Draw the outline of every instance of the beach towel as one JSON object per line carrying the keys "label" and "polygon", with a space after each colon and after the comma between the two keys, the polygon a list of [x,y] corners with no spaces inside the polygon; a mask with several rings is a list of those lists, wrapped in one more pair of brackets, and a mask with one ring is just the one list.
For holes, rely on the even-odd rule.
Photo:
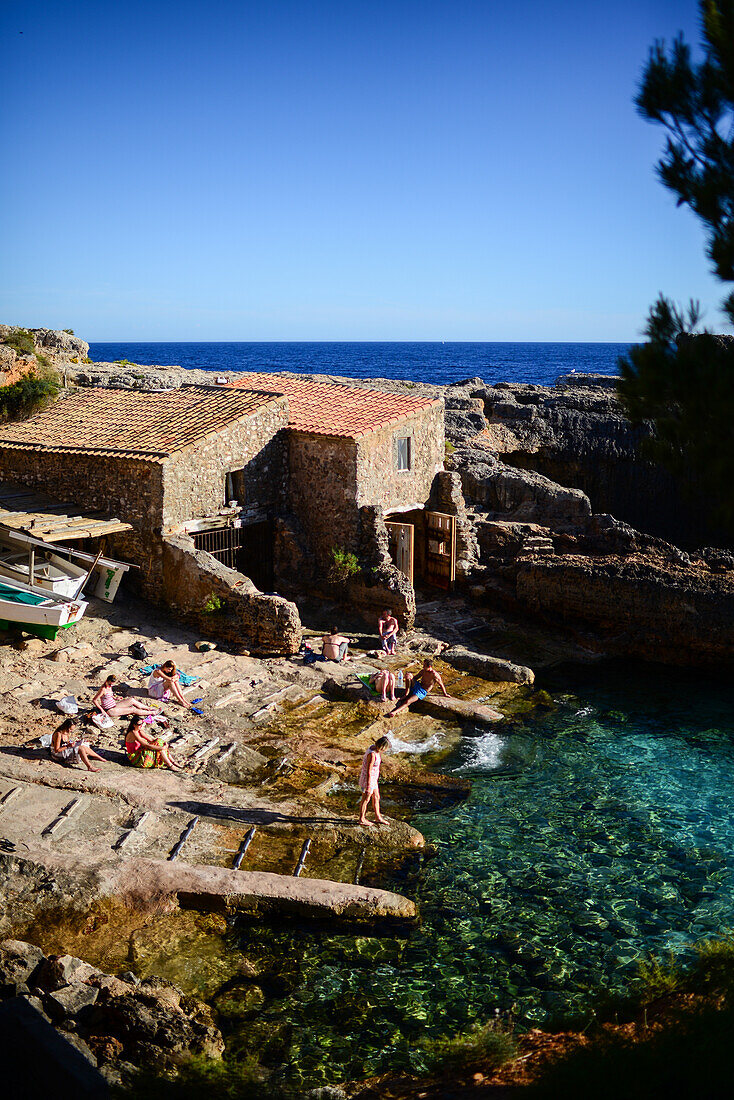
{"label": "beach towel", "polygon": [[369,690],[372,695],[379,697],[380,693],[376,690],[374,686],[370,681],[370,674],[356,674],[356,678]]}
{"label": "beach towel", "polygon": [[[192,676],[181,671],[178,670],[179,681],[182,686],[189,686],[197,682],[199,678],[196,676]],[[154,671],[162,666],[159,664],[152,664],[140,667],[139,672],[143,675],[149,676]]]}

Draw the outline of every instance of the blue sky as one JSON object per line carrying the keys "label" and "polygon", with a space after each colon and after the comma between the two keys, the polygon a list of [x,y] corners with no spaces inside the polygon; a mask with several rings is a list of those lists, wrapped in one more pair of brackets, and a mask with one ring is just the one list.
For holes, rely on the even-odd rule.
{"label": "blue sky", "polygon": [[3,220],[0,321],[71,328],[88,340],[636,340],[648,307],[660,290],[677,299],[701,298],[709,325],[721,329],[717,306],[723,288],[710,276],[700,226],[657,181],[653,168],[663,143],[663,132],[638,118],[631,102],[650,44],[683,29],[690,42],[699,41],[696,0],[534,1],[513,5],[497,0],[374,0],[177,1],[4,0],[0,22],[3,43],[0,202]]}

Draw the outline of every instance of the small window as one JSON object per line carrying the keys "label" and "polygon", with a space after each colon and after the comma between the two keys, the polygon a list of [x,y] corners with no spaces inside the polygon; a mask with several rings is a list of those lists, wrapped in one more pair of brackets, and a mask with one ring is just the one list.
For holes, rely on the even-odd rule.
{"label": "small window", "polygon": [[410,471],[412,462],[411,445],[411,437],[399,437],[397,440],[397,467],[398,471]]}
{"label": "small window", "polygon": [[225,504],[235,501],[241,505],[246,503],[245,471],[243,469],[230,472],[226,474],[225,485]]}

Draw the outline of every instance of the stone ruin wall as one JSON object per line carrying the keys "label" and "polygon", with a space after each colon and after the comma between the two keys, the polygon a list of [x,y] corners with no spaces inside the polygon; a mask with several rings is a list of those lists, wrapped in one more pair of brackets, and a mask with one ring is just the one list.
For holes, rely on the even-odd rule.
{"label": "stone ruin wall", "polygon": [[178,616],[200,629],[206,637],[214,637],[241,644],[259,655],[292,654],[297,653],[301,643],[302,630],[297,608],[284,597],[261,594],[247,577],[225,566],[210,554],[195,549],[192,538],[184,535],[166,537],[163,542],[161,593],[166,603]]}

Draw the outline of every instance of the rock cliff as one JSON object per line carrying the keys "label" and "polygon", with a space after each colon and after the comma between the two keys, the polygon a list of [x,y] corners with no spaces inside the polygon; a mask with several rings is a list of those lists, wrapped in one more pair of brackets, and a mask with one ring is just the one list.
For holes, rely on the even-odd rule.
{"label": "rock cliff", "polygon": [[[598,513],[609,513],[641,530],[687,547],[720,541],[722,535],[712,523],[705,485],[680,484],[659,465],[646,460],[639,449],[652,430],[649,426],[633,427],[616,397],[614,379],[598,375],[564,375],[551,387],[503,383],[495,386],[468,383],[454,389],[452,417],[447,416],[447,435],[458,443],[466,442],[480,428],[484,434],[484,445],[508,465],[540,474],[562,485],[586,493]],[[480,405],[485,421],[480,427],[477,417]]]}
{"label": "rock cliff", "polygon": [[88,355],[89,344],[70,333],[43,328],[25,329],[0,323],[0,386],[13,384],[25,375],[38,369],[39,365],[49,366],[59,370],[82,363]]}

